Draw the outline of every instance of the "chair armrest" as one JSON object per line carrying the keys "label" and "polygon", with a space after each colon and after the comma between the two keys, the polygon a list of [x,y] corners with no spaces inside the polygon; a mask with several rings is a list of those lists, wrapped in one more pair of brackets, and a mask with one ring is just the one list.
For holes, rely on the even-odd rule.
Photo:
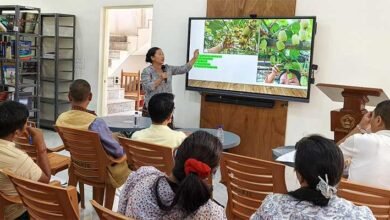
{"label": "chair armrest", "polygon": [[111,163],[121,163],[127,160],[127,158],[126,154],[121,157],[116,159],[111,156],[108,156],[108,160],[109,159]]}
{"label": "chair armrest", "polygon": [[65,150],[65,146],[63,145],[59,145],[61,146],[58,146],[54,148],[47,148],[47,151],[50,152],[59,152],[63,150]]}
{"label": "chair armrest", "polygon": [[15,196],[5,195],[4,193],[0,192],[0,197],[4,198],[3,199],[11,204],[22,204],[22,202],[19,196]]}

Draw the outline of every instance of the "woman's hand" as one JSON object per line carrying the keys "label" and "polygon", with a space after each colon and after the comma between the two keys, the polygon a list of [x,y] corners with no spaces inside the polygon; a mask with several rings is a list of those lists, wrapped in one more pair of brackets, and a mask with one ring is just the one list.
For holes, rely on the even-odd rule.
{"label": "woman's hand", "polygon": [[196,49],[194,52],[193,58],[191,58],[196,60],[198,58],[199,54],[199,49]]}
{"label": "woman's hand", "polygon": [[194,54],[190,61],[187,63],[192,67],[198,58],[199,54],[199,49],[196,49],[194,52]]}

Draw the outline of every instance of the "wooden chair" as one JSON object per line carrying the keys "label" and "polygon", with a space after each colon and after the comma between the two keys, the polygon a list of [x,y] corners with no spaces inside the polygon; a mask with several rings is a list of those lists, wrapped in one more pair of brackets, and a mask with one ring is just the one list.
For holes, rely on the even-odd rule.
{"label": "wooden chair", "polygon": [[0,192],[0,219],[5,219],[5,215],[4,210],[5,212],[5,207],[12,204],[22,204],[22,201],[21,201],[19,196],[15,196],[5,195],[4,193]]}
{"label": "wooden chair", "polygon": [[267,195],[273,193],[287,193],[285,182],[285,166],[281,164],[243,156],[223,152],[220,164],[221,168],[221,182],[227,186],[228,200],[226,211],[228,219],[249,219],[252,214],[259,208],[262,202]]}
{"label": "wooden chair", "polygon": [[125,98],[127,99],[131,99],[136,101],[135,108],[136,110],[140,110],[143,106],[141,106],[141,103],[143,99],[144,101],[144,96],[141,91],[140,72],[141,71],[135,72],[124,72],[122,68],[121,73],[121,88],[125,88]]}
{"label": "wooden chair", "polygon": [[173,153],[173,149],[169,147],[152,144],[133,140],[126,138],[122,137],[118,137],[120,143],[123,147],[126,153],[128,163],[132,170],[136,170],[142,166],[153,166],[170,176],[174,164]]}
{"label": "wooden chair", "polygon": [[352,202],[357,205],[361,205],[368,206],[371,210],[376,218],[377,219],[390,219],[390,190],[372,187],[359,184],[344,179],[339,182],[337,195]]}
{"label": "wooden chair", "polygon": [[90,200],[91,203],[99,217],[100,220],[130,220],[133,218],[129,218],[123,215],[112,211],[102,206],[94,200]]}
{"label": "wooden chair", "polygon": [[[62,145],[55,148],[49,148],[47,149],[48,153],[47,154],[51,170],[51,174],[54,175],[59,172],[63,170],[68,169],[70,162],[70,157],[62,155],[54,152],[59,152],[65,149],[66,148]],[[37,151],[36,146],[30,144],[27,137],[24,136],[14,137],[14,142],[16,147],[25,152],[35,161],[36,161],[37,157]]]}
{"label": "wooden chair", "polygon": [[0,171],[9,178],[14,185],[24,205],[27,209],[29,214],[32,219],[79,219],[79,213],[77,196],[77,192],[75,187],[71,186],[64,188],[47,184],[45,184],[30,180],[18,177],[6,170]]}
{"label": "wooden chair", "polygon": [[126,156],[118,159],[114,159],[106,154],[100,141],[100,138],[97,132],[69,128],[57,126],[55,126],[64,144],[66,150],[70,151],[71,157],[71,163],[69,169],[69,185],[76,186],[79,182],[81,201],[81,207],[85,209],[84,192],[84,183],[93,186],[93,199],[102,204],[104,199],[104,207],[111,209],[115,195],[115,189],[112,185],[109,179],[107,167],[115,163],[120,163],[126,161]]}

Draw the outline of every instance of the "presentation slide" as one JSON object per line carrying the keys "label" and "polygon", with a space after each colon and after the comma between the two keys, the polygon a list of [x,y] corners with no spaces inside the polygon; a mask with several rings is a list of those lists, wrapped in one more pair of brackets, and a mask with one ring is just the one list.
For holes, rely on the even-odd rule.
{"label": "presentation slide", "polygon": [[296,97],[304,99],[308,97],[308,82],[311,60],[313,23],[313,19],[302,19],[298,18],[284,19],[198,19],[190,19],[189,54],[198,48],[201,54],[186,78],[188,87],[253,93]]}

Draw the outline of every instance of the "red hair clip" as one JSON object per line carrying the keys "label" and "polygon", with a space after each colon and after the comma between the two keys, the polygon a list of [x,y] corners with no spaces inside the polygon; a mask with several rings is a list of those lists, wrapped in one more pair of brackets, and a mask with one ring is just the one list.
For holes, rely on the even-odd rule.
{"label": "red hair clip", "polygon": [[188,175],[191,173],[193,173],[197,174],[200,178],[204,179],[210,176],[211,168],[206,164],[202,162],[192,158],[186,160],[184,170],[185,168],[185,174]]}

